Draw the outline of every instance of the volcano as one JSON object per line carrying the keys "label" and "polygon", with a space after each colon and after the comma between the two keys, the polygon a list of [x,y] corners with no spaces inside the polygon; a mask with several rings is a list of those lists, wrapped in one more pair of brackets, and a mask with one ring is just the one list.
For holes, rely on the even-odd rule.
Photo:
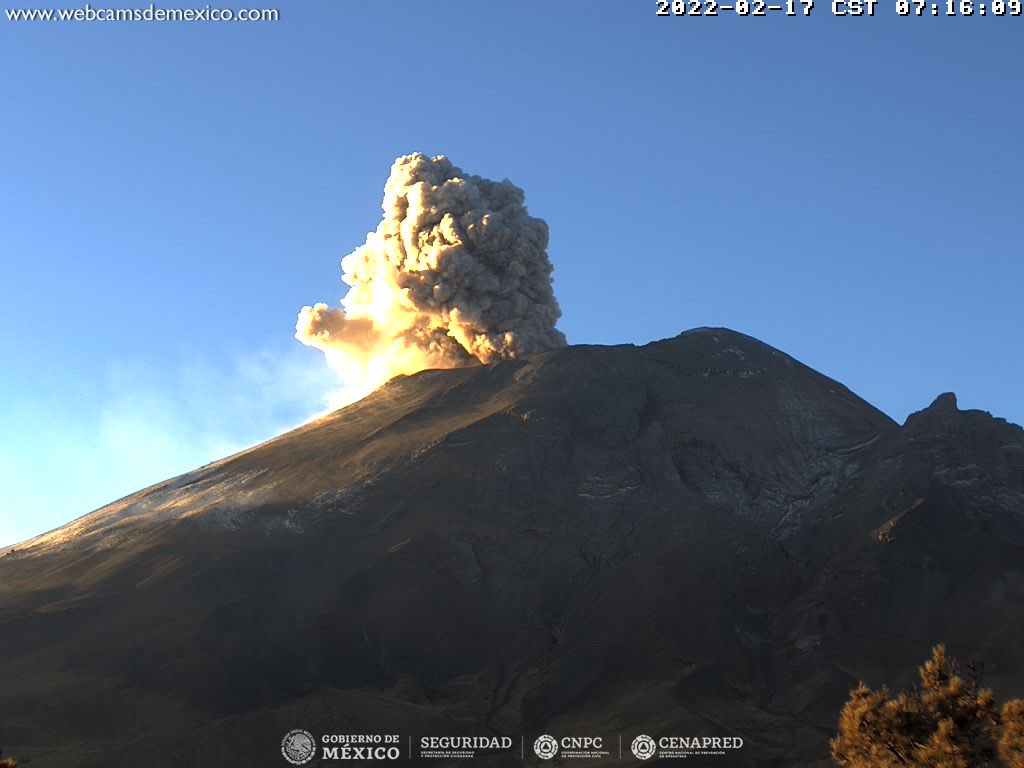
{"label": "volcano", "polygon": [[531,746],[539,734],[603,735],[608,765],[646,765],[627,748],[636,734],[742,738],[742,747],[705,760],[719,766],[825,766],[841,705],[856,682],[904,684],[937,641],[961,658],[985,660],[986,683],[1001,697],[1024,693],[1024,430],[981,411],[961,411],[948,393],[900,425],[844,387],[764,343],[730,330],[702,328],[644,346],[570,346],[517,360],[397,377],[357,403],[244,452],[141,491],[4,553],[0,560],[0,747],[30,767],[286,766],[280,739],[296,727],[315,735],[399,733],[403,754],[420,734],[513,737],[512,751],[485,750],[472,764],[542,765]]}

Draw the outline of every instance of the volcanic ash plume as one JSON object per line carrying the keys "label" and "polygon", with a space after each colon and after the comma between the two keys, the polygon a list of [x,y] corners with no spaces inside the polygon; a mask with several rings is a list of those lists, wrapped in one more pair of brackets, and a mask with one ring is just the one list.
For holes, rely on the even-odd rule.
{"label": "volcanic ash plume", "polygon": [[565,345],[565,336],[554,327],[561,313],[552,290],[552,267],[547,254],[548,230],[545,222],[526,213],[523,191],[507,180],[497,182],[464,173],[444,156],[431,158],[419,153],[397,158],[385,186],[382,221],[361,246],[342,260],[343,281],[350,286],[339,310],[320,303],[302,308],[296,324],[296,339],[321,350],[346,383],[341,399],[350,403],[398,374],[506,359]]}

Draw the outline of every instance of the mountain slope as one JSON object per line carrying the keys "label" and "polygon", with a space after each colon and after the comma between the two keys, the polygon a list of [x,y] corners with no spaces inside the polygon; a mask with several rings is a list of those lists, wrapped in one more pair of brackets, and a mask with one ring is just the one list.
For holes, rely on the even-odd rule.
{"label": "mountain slope", "polygon": [[1016,641],[1024,627],[1024,436],[1020,428],[980,412],[961,412],[947,395],[900,426],[842,386],[759,341],[724,329],[700,329],[642,347],[573,347],[496,365],[423,373],[394,380],[361,402],[262,445],[133,495],[0,557],[0,746],[46,766],[279,765],[279,737],[299,725],[316,733],[669,733],[743,736],[746,746],[728,765],[821,765],[841,702],[857,679],[898,682],[941,639],[956,653],[985,658],[996,691],[1024,692],[1024,668]]}

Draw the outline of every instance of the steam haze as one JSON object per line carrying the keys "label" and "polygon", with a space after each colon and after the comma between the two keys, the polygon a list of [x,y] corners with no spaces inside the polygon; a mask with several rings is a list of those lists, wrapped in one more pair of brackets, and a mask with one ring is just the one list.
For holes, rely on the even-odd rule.
{"label": "steam haze", "polygon": [[465,173],[444,157],[416,153],[397,158],[385,185],[382,220],[365,242],[341,261],[342,279],[350,288],[339,310],[321,302],[301,309],[296,326],[296,339],[323,352],[330,366],[337,370],[345,385],[332,401],[335,408],[358,399],[396,375],[432,368],[451,368],[512,358],[565,345],[565,337],[555,326],[561,313],[552,288],[552,265],[547,254],[548,228],[544,220],[528,215],[523,190],[506,179],[498,182]]}

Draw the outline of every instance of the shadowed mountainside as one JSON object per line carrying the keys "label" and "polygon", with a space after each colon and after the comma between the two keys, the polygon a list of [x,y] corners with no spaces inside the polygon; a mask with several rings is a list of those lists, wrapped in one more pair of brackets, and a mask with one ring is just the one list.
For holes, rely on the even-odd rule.
{"label": "shadowed mountainside", "polygon": [[575,346],[516,361],[401,377],[347,408],[237,455],[128,497],[0,556],[0,744],[27,766],[281,766],[280,738],[293,727],[320,733],[507,733],[741,735],[746,746],[711,765],[824,766],[841,703],[857,680],[901,684],[935,641],[945,641],[955,655],[987,661],[987,681],[1000,696],[1024,694],[1024,431],[981,411],[959,411],[948,393],[900,426],[842,386],[759,341],[724,329],[700,329],[644,346]]}

